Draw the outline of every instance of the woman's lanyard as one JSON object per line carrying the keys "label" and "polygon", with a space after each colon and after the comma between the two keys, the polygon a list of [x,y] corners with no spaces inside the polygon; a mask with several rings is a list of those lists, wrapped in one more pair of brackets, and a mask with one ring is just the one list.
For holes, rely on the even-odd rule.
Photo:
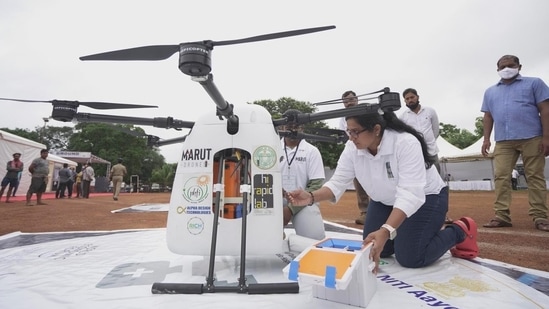
{"label": "woman's lanyard", "polygon": [[295,158],[299,148],[300,142],[300,140],[297,145],[294,153],[291,159],[292,160],[288,160],[288,155],[286,143],[284,140],[284,147],[286,160],[288,164],[288,170],[289,170],[291,165]]}

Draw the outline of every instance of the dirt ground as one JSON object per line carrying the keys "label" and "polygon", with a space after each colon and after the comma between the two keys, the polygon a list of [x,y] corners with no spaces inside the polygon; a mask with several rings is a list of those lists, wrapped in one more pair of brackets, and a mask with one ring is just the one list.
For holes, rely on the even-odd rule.
{"label": "dirt ground", "polygon": [[[96,194],[87,199],[54,199],[48,198],[43,201],[49,205],[41,206],[25,206],[24,200],[7,204],[4,196],[0,202],[0,235],[18,231],[23,232],[88,231],[98,231],[127,229],[160,228],[166,227],[167,212],[138,212],[110,213],[114,210],[139,204],[154,203],[169,203],[170,193],[126,193],[121,195],[118,201],[113,201],[111,194]],[[514,192],[512,206],[513,228],[486,229],[481,226],[493,216],[492,204],[494,199],[494,191],[451,191],[449,217],[456,219],[466,215],[476,220],[479,226],[478,241],[480,249],[480,257],[496,260],[511,264],[545,271],[549,271],[549,233],[536,230],[532,221],[528,214],[527,190]],[[325,202],[321,203],[321,210],[325,220],[360,229],[363,227],[354,223],[358,213],[354,191],[347,191],[336,206]]]}

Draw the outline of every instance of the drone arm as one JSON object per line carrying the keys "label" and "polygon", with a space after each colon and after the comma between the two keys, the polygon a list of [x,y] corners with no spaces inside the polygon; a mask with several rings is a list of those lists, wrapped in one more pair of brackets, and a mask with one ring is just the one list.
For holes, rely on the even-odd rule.
{"label": "drone arm", "polygon": [[298,114],[291,118],[286,117],[282,119],[273,120],[273,124],[276,126],[285,125],[289,123],[296,124],[304,124],[316,121],[350,116],[359,115],[370,113],[377,113],[379,108],[379,104],[360,104],[352,107],[345,108],[329,111],[314,113],[308,113]]}
{"label": "drone arm", "polygon": [[322,142],[337,143],[342,143],[347,141],[347,139],[339,136],[324,136],[304,133],[300,132],[290,131],[280,131],[278,132],[281,137],[291,137],[297,139],[302,139],[313,140]]}
{"label": "drone arm", "polygon": [[218,115],[223,116],[227,119],[233,116],[233,106],[229,104],[223,97],[215,85],[213,81],[213,75],[211,74],[206,75],[208,76],[192,77],[193,80],[200,83],[217,106]]}
{"label": "drone arm", "polygon": [[350,116],[354,116],[366,114],[377,113],[380,108],[379,104],[361,104],[351,107],[328,111],[311,114],[299,114],[296,119],[299,124],[309,123],[315,121],[344,117]]}
{"label": "drone arm", "polygon": [[338,143],[342,142],[340,138],[338,137],[330,136],[326,136],[316,135],[304,133],[299,133],[297,134],[298,138],[303,138],[303,139],[319,141],[321,142]]}
{"label": "drone arm", "polygon": [[[126,124],[143,125],[169,129],[170,128],[180,129],[181,128],[191,128],[194,126],[194,122],[190,122],[174,119],[171,117],[164,118],[162,117],[148,118],[132,117],[109,115],[105,115],[86,113],[76,113],[73,119],[79,122],[100,122],[115,123]],[[67,120],[61,119],[53,118],[57,120],[65,121]]]}
{"label": "drone arm", "polygon": [[187,136],[186,135],[182,137],[172,138],[174,139],[168,139],[160,141],[155,142],[154,146],[158,146],[157,147],[168,145],[180,143],[184,142]]}

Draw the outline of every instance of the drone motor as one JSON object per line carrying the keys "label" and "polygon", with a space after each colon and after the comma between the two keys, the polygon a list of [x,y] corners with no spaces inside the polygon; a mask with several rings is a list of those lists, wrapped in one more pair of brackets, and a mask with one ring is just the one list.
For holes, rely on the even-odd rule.
{"label": "drone motor", "polygon": [[199,43],[185,43],[181,45],[179,55],[179,68],[184,74],[195,77],[198,76],[204,76],[208,75],[211,71],[211,48],[208,48],[207,45]]}
{"label": "drone motor", "polygon": [[385,92],[379,96],[379,106],[382,111],[387,112],[392,112],[400,109],[401,106],[400,97],[399,93],[395,92]]}
{"label": "drone motor", "polygon": [[58,121],[67,122],[71,122],[74,118],[77,113],[78,105],[73,102],[53,100],[52,104],[53,108],[51,118]]}

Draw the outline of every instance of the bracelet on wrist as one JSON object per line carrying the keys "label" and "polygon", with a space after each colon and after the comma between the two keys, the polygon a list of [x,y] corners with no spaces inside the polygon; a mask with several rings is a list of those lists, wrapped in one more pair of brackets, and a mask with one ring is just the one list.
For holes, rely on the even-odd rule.
{"label": "bracelet on wrist", "polygon": [[314,196],[312,192],[309,192],[311,199],[310,203],[307,205],[309,206],[313,205],[315,202]]}

